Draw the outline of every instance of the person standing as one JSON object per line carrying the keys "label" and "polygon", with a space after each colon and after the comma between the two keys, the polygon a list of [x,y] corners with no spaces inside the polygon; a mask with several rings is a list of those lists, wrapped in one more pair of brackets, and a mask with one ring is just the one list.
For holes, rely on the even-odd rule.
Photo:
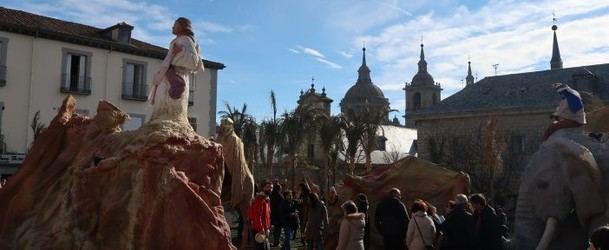
{"label": "person standing", "polygon": [[375,224],[380,234],[382,235],[384,244],[384,249],[391,250],[403,250],[405,246],[404,241],[407,229],[409,223],[409,219],[405,205],[401,201],[401,194],[400,190],[396,188],[392,188],[389,192],[388,197],[380,203],[378,205],[375,214]]}
{"label": "person standing", "polygon": [[284,198],[281,192],[283,187],[276,181],[270,198],[271,202],[271,223],[273,231],[273,242],[272,246],[276,246],[279,245],[280,238],[282,230],[281,221],[281,213],[280,209],[283,202],[284,202]]}
{"label": "person standing", "polygon": [[296,231],[298,227],[299,221],[296,202],[293,199],[293,192],[289,190],[283,193],[284,199],[280,207],[281,221],[281,226],[284,231],[284,239],[283,244],[281,248],[283,250],[291,250],[291,242],[293,235]]}
{"label": "person standing", "polygon": [[340,199],[336,190],[335,187],[331,187],[328,193],[327,204],[329,223],[324,236],[324,249],[336,249],[338,242],[340,226],[341,220],[344,215],[343,209],[341,208]]}
{"label": "person standing", "polygon": [[466,207],[468,204],[468,198],[463,194],[458,194],[454,202],[449,202],[449,206],[445,221],[440,225],[440,229],[443,233],[443,238],[440,249],[445,250],[469,250],[473,249],[472,242],[474,238],[473,223],[473,217],[470,213],[466,211]]}
{"label": "person standing", "polygon": [[366,225],[364,232],[364,248],[367,249],[369,248],[369,240],[370,236],[369,229],[369,222],[368,218],[369,202],[367,196],[363,193],[359,193],[355,202],[359,213],[363,213],[365,215]]}
{"label": "person standing", "polygon": [[426,250],[433,246],[433,243],[436,236],[436,229],[433,220],[426,214],[427,206],[425,202],[421,200],[417,200],[413,203],[411,211],[413,214],[408,226],[408,229],[406,237],[406,245],[409,250]]}
{"label": "person standing", "polygon": [[[271,225],[270,218],[271,214],[270,201],[270,196],[272,192],[273,188],[273,184],[269,181],[265,181],[263,191],[257,195],[248,210],[248,218],[250,221],[252,236],[254,237],[255,247],[256,250],[269,250],[270,246],[268,241],[268,237],[270,233]],[[257,239],[256,241],[257,235],[263,236],[264,240],[258,241]]]}
{"label": "person standing", "polygon": [[364,244],[363,240],[365,227],[365,214],[358,212],[356,205],[353,201],[349,200],[341,205],[344,215],[340,225],[338,244],[336,248],[327,248],[325,249],[348,250],[364,250]]}
{"label": "person standing", "polygon": [[323,232],[328,226],[328,220],[327,209],[316,193],[310,193],[309,198],[309,204],[307,220],[305,228],[305,233],[306,249],[311,250],[323,250],[323,244],[322,240]]}
{"label": "person standing", "polygon": [[483,194],[478,193],[470,196],[470,202],[472,206],[473,212],[475,242],[475,249],[482,250],[501,250],[501,237],[499,221],[494,209],[486,203],[487,201]]}

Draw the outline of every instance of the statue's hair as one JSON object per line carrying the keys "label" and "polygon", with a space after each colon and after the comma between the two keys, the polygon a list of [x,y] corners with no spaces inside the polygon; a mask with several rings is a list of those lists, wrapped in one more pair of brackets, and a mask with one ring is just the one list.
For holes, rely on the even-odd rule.
{"label": "statue's hair", "polygon": [[180,24],[183,29],[187,34],[188,35],[194,37],[194,33],[192,27],[192,23],[189,18],[184,17],[180,17],[176,19],[176,22]]}

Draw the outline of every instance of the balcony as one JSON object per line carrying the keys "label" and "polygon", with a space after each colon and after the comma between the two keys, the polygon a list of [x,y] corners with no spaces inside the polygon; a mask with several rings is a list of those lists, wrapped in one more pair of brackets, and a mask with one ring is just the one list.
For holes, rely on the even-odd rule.
{"label": "balcony", "polygon": [[0,65],[0,87],[2,87],[6,86],[6,82],[7,78],[6,74],[7,72],[7,67],[4,65]]}
{"label": "balcony", "polygon": [[69,75],[64,73],[61,77],[61,83],[60,92],[63,93],[81,95],[91,95],[91,77],[87,76],[80,76],[75,78]]}
{"label": "balcony", "polygon": [[126,100],[139,101],[147,101],[148,99],[148,84],[135,84],[131,82],[123,82],[122,87],[123,85],[122,96],[121,94],[122,99]]}

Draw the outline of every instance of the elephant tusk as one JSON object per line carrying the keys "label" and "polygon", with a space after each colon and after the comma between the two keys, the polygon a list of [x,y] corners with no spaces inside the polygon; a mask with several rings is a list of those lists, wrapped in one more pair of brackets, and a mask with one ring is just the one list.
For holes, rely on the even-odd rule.
{"label": "elephant tusk", "polygon": [[555,233],[556,227],[558,222],[556,218],[552,217],[549,217],[546,222],[546,224],[544,232],[536,248],[536,250],[544,250],[548,249],[549,245],[553,238]]}

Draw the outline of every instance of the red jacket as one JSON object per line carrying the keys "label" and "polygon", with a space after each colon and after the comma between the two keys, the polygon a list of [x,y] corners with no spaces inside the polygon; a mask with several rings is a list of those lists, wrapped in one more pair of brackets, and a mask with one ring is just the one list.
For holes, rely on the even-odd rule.
{"label": "red jacket", "polygon": [[255,198],[248,210],[247,215],[249,219],[251,227],[255,232],[260,232],[264,230],[270,230],[271,226],[271,221],[270,216],[271,212],[270,205],[270,201],[269,197],[263,194],[258,194]]}

